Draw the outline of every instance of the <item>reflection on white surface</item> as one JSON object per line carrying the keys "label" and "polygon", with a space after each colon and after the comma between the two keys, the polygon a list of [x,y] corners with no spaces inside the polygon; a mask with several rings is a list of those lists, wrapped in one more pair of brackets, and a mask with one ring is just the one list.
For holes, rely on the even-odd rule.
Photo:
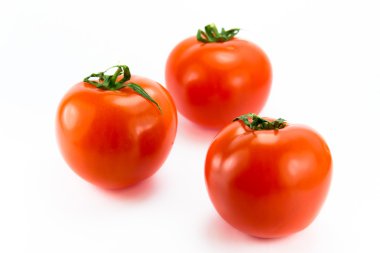
{"label": "reflection on white surface", "polygon": [[[3,90],[0,94],[0,141],[1,197],[3,206],[0,217],[1,253],[137,252],[198,253],[259,253],[380,252],[378,229],[380,225],[380,178],[378,141],[380,137],[379,126],[380,63],[379,0],[347,1],[309,0],[237,1],[107,1],[106,5],[100,1],[71,1],[23,0],[1,2],[0,29],[0,60]],[[204,160],[209,143],[203,133],[194,137],[181,130],[166,162],[153,179],[156,185],[142,197],[123,195],[115,197],[104,194],[75,175],[65,163],[58,151],[54,129],[55,110],[64,93],[75,83],[92,72],[116,64],[128,64],[132,71],[164,83],[165,60],[175,44],[186,37],[191,36],[210,21],[221,27],[229,28],[237,26],[249,31],[253,36],[247,37],[266,51],[273,65],[273,85],[269,99],[263,111],[266,116],[283,117],[291,122],[304,123],[312,126],[324,136],[331,149],[334,161],[332,188],[320,215],[310,227],[294,236],[273,240],[258,240],[242,234],[224,222],[215,211],[208,197],[204,181]],[[369,119],[370,125],[356,130],[348,123],[358,115],[363,119]],[[223,226],[213,223],[216,218]],[[197,127],[196,134],[203,130]]]}

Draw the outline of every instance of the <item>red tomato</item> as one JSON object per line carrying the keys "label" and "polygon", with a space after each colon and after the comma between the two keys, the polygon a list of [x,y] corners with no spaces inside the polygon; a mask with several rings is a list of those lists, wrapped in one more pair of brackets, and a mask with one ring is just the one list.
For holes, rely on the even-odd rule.
{"label": "red tomato", "polygon": [[265,104],[269,94],[272,76],[270,62],[265,53],[257,46],[251,42],[233,37],[237,34],[238,29],[233,29],[219,33],[214,25],[208,25],[205,32],[199,31],[197,37],[190,37],[179,43],[169,55],[166,66],[166,81],[168,89],[173,96],[180,113],[190,120],[204,126],[214,128],[220,128],[229,123],[231,119],[248,111],[259,113]]}
{"label": "red tomato", "polygon": [[[120,82],[120,65],[114,76],[119,82],[113,83],[113,87],[105,87],[101,84],[110,80],[110,76],[95,74],[91,75],[99,78],[100,82],[81,82],[73,86],[63,98],[58,109],[56,121],[56,130],[59,145],[64,158],[71,168],[80,176],[86,180],[100,187],[114,189],[123,188],[136,183],[154,174],[164,162],[170,151],[176,135],[177,121],[176,108],[168,92],[158,83],[143,77],[135,76],[129,76],[125,82]],[[140,95],[145,92],[151,95]],[[94,85],[98,83],[99,89]],[[133,87],[133,83],[139,85]]]}
{"label": "red tomato", "polygon": [[205,164],[205,176],[209,195],[214,206],[220,215],[235,228],[253,236],[264,238],[272,238],[286,236],[301,230],[308,226],[318,214],[328,192],[332,173],[332,158],[328,147],[322,137],[311,128],[301,125],[295,125],[276,122],[278,129],[274,129],[272,120],[268,120],[266,130],[251,130],[253,119],[258,116],[245,115],[246,124],[241,120],[233,122],[224,128],[217,136],[209,148]]}

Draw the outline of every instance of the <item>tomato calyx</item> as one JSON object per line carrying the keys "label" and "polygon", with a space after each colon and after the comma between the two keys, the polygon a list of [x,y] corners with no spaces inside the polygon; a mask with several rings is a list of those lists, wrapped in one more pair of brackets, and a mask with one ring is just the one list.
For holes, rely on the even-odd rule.
{"label": "tomato calyx", "polygon": [[199,29],[196,36],[197,40],[204,43],[208,43],[223,42],[228,41],[234,38],[235,34],[236,36],[240,30],[239,28],[234,28],[226,31],[223,27],[220,32],[218,30],[215,24],[214,25],[213,23],[206,26],[205,27],[205,31]]}
{"label": "tomato calyx", "polygon": [[[143,97],[156,105],[156,106],[161,112],[161,108],[157,102],[139,85],[135,83],[130,83],[126,84],[126,82],[130,80],[131,74],[128,65],[116,65],[109,68],[103,72],[94,73],[89,76],[85,77],[83,81],[92,85],[100,89],[107,90],[119,90],[125,87],[129,87],[130,88]],[[113,75],[106,75],[105,73],[113,68],[117,68]],[[119,76],[122,76],[123,79],[117,80]],[[96,80],[89,80],[92,78],[96,78]]]}
{"label": "tomato calyx", "polygon": [[247,126],[251,129],[254,130],[276,130],[284,128],[287,124],[285,119],[279,118],[273,121],[269,121],[253,113],[250,113],[239,116],[232,121],[236,121],[240,120]]}

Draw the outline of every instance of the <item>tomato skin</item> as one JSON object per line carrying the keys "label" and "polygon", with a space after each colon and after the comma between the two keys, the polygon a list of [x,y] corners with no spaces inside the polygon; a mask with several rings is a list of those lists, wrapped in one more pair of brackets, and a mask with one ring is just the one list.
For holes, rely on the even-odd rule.
{"label": "tomato skin", "polygon": [[102,188],[118,189],[127,187],[149,177],[157,171],[164,162],[170,151],[176,135],[177,123],[177,115],[175,106],[168,92],[158,83],[149,79],[133,75],[127,83],[138,83],[160,105],[162,112],[152,103],[129,88],[124,88],[115,91],[99,89],[90,84],[81,82],[73,86],[64,97],[59,106],[56,119],[56,130],[58,143],[64,158],[70,167],[82,178]]}
{"label": "tomato skin", "polygon": [[213,43],[201,43],[193,36],[181,42],[173,49],[168,58],[166,66],[166,81],[168,89],[173,96],[180,113],[193,122],[211,128],[220,128],[228,124],[231,119],[248,111],[258,114],[265,104],[270,92],[272,74],[269,59],[259,47],[250,42],[236,38],[225,42]]}
{"label": "tomato skin", "polygon": [[327,195],[332,175],[332,159],[328,146],[319,134],[310,128],[300,125],[287,125],[284,129],[254,131],[245,126],[241,121],[236,121],[224,128],[217,136],[209,148],[205,164],[205,177],[209,195],[214,206],[223,219],[239,230],[256,237],[267,238],[273,238],[286,236],[301,230],[308,226],[317,215]]}

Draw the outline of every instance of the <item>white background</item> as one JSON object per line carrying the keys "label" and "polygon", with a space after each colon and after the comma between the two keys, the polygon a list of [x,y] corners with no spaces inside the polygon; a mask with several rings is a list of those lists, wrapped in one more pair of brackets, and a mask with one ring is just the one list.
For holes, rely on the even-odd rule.
{"label": "white background", "polygon": [[[380,9],[378,1],[289,0],[285,1],[143,1],[56,1],[0,1],[0,198],[0,252],[240,252],[379,252],[380,202],[379,130],[380,86]],[[203,165],[207,148],[216,133],[197,127],[180,117],[177,138],[169,157],[157,174],[140,184],[127,190],[115,192],[99,189],[80,179],[64,162],[57,148],[54,129],[55,112],[60,99],[69,88],[90,73],[121,63],[129,65],[133,73],[145,76],[163,83],[166,58],[173,47],[184,38],[195,34],[196,30],[211,22],[227,28],[242,27],[241,36],[258,44],[266,51],[272,62],[274,78],[271,95],[261,115],[286,118],[290,122],[308,124],[320,132],[330,146],[334,161],[334,173],[330,193],[318,218],[304,231],[282,239],[270,240],[255,239],[233,229],[218,216],[208,199],[203,176]]]}

